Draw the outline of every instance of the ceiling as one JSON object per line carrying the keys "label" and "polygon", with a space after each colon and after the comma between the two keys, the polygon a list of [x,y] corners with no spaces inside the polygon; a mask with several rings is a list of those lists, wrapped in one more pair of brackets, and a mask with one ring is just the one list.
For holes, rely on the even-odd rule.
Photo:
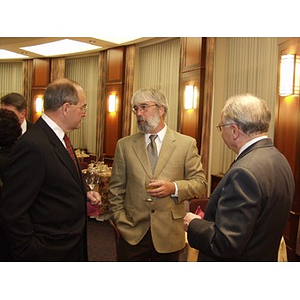
{"label": "ceiling", "polygon": [[[21,49],[23,47],[33,46],[42,44],[52,42],[58,41],[66,39],[87,43],[91,45],[102,47],[97,49],[81,52],[76,52],[75,54],[78,55],[101,51],[111,48],[119,46],[140,43],[149,41],[156,38],[149,37],[135,38],[123,38],[121,42],[112,42],[113,38],[106,38],[82,37],[0,37],[0,51],[1,49],[17,53],[18,54],[25,55],[29,59],[45,57],[45,56],[25,50]],[[69,54],[57,55],[55,56],[74,56],[74,53]],[[0,60],[5,60],[0,57]]]}

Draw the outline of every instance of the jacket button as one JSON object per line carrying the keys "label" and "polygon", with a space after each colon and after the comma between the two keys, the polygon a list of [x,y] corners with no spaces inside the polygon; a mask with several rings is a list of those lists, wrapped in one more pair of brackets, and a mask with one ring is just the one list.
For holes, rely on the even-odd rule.
{"label": "jacket button", "polygon": [[151,213],[154,213],[156,211],[153,209],[152,208]]}

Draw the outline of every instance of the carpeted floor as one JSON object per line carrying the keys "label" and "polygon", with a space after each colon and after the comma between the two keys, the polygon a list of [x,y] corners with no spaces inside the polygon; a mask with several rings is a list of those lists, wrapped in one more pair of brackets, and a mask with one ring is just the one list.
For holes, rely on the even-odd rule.
{"label": "carpeted floor", "polygon": [[88,218],[88,253],[90,262],[112,262],[116,261],[116,257],[115,240],[113,229],[108,221],[98,221],[92,218]]}

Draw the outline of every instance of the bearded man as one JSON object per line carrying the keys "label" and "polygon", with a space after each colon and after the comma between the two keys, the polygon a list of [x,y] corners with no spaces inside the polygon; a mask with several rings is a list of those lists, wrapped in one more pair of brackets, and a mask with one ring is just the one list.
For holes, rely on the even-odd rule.
{"label": "bearded man", "polygon": [[[109,199],[112,218],[120,234],[117,252],[119,261],[178,261],[180,251],[185,247],[185,235],[183,225],[183,219],[186,213],[184,201],[205,194],[207,183],[195,139],[172,130],[165,125],[165,119],[168,109],[168,103],[166,97],[162,91],[150,88],[138,90],[132,97],[133,111],[137,118],[137,122],[140,132],[119,140],[116,147],[111,179],[109,185]],[[147,191],[145,185],[149,185]]]}

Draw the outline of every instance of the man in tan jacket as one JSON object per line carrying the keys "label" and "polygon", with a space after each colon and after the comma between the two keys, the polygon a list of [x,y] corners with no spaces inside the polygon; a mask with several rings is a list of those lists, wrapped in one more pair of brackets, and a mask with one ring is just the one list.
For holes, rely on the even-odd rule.
{"label": "man in tan jacket", "polygon": [[[185,235],[183,227],[183,219],[185,212],[184,201],[199,196],[205,192],[207,183],[195,139],[181,134],[168,128],[164,121],[168,108],[168,104],[165,96],[160,90],[150,89],[141,89],[135,93],[132,100],[134,113],[136,114],[139,132],[131,136],[120,139],[117,144],[111,178],[109,185],[109,199],[112,218],[121,236],[117,250],[120,261],[178,261],[179,253],[185,245]],[[145,184],[149,184],[152,189],[146,191]],[[154,135],[154,142],[151,141],[150,135]]]}

